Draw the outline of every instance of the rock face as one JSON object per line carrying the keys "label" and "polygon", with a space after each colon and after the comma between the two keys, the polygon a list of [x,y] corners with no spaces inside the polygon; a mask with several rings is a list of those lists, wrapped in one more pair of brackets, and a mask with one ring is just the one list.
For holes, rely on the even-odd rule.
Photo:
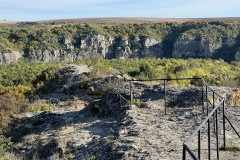
{"label": "rock face", "polygon": [[235,60],[240,62],[240,51],[238,51],[235,56]]}
{"label": "rock face", "polygon": [[41,51],[39,50],[34,52],[30,52],[25,56],[29,59],[33,61],[41,61],[45,62],[54,61],[69,61],[71,62],[76,60],[77,59],[77,55],[74,53],[70,53],[70,54],[65,51],[61,49],[57,50],[47,51],[49,50]]}
{"label": "rock face", "polygon": [[22,55],[22,54],[16,51],[14,51],[10,53],[0,53],[0,64],[6,63],[17,62],[20,57],[21,59]]}
{"label": "rock face", "polygon": [[[198,39],[193,37],[184,37],[177,39],[177,40],[174,45],[174,48],[172,56],[175,58],[199,58],[197,57],[206,58],[211,58],[213,53],[223,45],[220,43],[210,43],[209,41],[202,38]],[[231,43],[229,42],[229,44],[233,44]]]}
{"label": "rock face", "polygon": [[111,74],[103,75],[103,77],[100,77],[96,78],[92,72],[91,74],[91,68],[90,68],[86,65],[75,65],[71,64],[60,70],[56,73],[55,72],[54,78],[53,78],[44,86],[38,90],[39,95],[43,98],[48,98],[49,96],[56,99],[63,100],[74,99],[74,97],[80,97],[85,100],[87,101],[91,101],[99,98],[103,96],[109,89],[114,88],[125,82],[126,82],[132,78],[125,74],[120,73],[116,71],[117,72],[112,72]]}
{"label": "rock face", "polygon": [[230,47],[234,45],[235,45],[236,41],[233,37],[227,37],[224,41],[225,44]]}
{"label": "rock face", "polygon": [[63,49],[51,50],[52,51],[46,50],[44,51],[38,50],[34,52],[29,52],[24,56],[28,58],[33,61],[41,61],[45,62],[52,61],[68,61],[72,62],[77,60],[90,59],[96,57],[100,57],[104,59],[113,59],[111,58],[122,59],[136,57],[142,58],[143,57],[162,57],[163,53],[162,48],[162,43],[154,39],[148,39],[148,38],[140,40],[137,36],[134,40],[134,42],[141,44],[142,48],[131,48],[128,38],[116,39],[110,36],[95,35],[93,36],[81,37],[81,43],[79,47],[76,52],[73,46],[70,45],[70,39],[65,39],[64,43],[68,51]]}
{"label": "rock face", "polygon": [[111,54],[114,50],[113,46],[114,42],[114,38],[109,36],[97,35],[95,36],[88,36],[84,38],[84,36],[81,40],[80,51],[80,57],[82,57],[84,59],[89,59],[93,57],[99,56],[103,58],[110,58],[114,57]]}
{"label": "rock face", "polygon": [[[80,41],[80,45],[76,46],[71,45],[72,39],[68,37],[64,39],[63,43],[63,47],[51,50],[37,50],[33,52],[28,52],[23,55],[18,52],[6,53],[0,53],[0,63],[8,63],[16,61],[22,57],[27,58],[33,61],[40,61],[44,62],[55,61],[66,61],[71,62],[79,60],[87,59],[91,59],[97,57],[105,59],[113,59],[111,58],[122,59],[131,58],[135,57],[142,58],[146,57],[161,58],[164,56],[164,49],[163,42],[157,40],[152,38],[143,38],[135,37],[130,39],[126,38],[116,38],[109,36],[102,35],[98,34],[99,35],[90,35],[86,37],[81,37],[79,41]],[[178,38],[174,44],[172,55],[173,58],[211,58],[215,52],[219,49],[224,45],[230,47],[234,46],[236,43],[236,39],[229,37],[224,38],[216,41],[217,42],[210,42],[210,40],[206,38],[196,38],[192,36],[187,37],[182,37]],[[235,61],[240,61],[240,54],[238,51],[235,56]]]}

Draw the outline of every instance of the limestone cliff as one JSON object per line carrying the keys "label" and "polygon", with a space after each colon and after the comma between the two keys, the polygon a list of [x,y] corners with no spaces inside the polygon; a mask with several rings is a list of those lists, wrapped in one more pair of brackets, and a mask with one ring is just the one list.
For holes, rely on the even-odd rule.
{"label": "limestone cliff", "polygon": [[6,63],[17,62],[19,58],[23,57],[22,56],[22,53],[18,52],[19,51],[14,51],[8,47],[3,43],[0,43],[0,64]]}
{"label": "limestone cliff", "polygon": [[[86,37],[81,37],[80,41],[80,45],[74,47],[71,43],[71,38],[65,38],[64,42],[65,48],[60,48],[49,50],[37,50],[33,52],[28,52],[24,54],[24,55],[16,51],[11,51],[11,53],[0,53],[0,64],[5,63],[16,62],[19,58],[24,57],[30,59],[28,60],[45,62],[54,61],[72,61],[87,59],[91,59],[95,57],[99,57],[105,59],[110,59],[114,58],[119,59],[131,58],[136,57],[141,58],[148,57],[161,58],[165,56],[163,42],[152,38],[143,38],[135,37],[134,39],[122,38],[116,38],[109,36],[99,35],[90,35]],[[178,38],[173,42],[172,55],[169,57],[178,58],[212,58],[214,53],[216,53],[222,46],[226,46],[230,47],[234,46],[236,42],[235,38],[229,37],[224,38],[224,40],[213,42],[206,38],[197,38],[193,36],[183,36]],[[240,61],[240,52],[236,52],[234,57],[236,61]]]}
{"label": "limestone cliff", "polygon": [[182,37],[176,40],[176,41],[174,44],[174,48],[172,56],[175,58],[211,58],[215,52],[223,46],[223,44],[230,47],[234,45],[237,42],[231,37],[227,37],[224,41],[210,42],[209,39],[200,38],[196,38],[191,36],[189,37]]}
{"label": "limestone cliff", "polygon": [[97,35],[93,36],[81,37],[81,43],[79,47],[75,47],[71,46],[65,40],[65,44],[67,45],[68,50],[61,49],[51,50],[47,50],[43,51],[39,50],[32,52],[27,53],[25,56],[31,60],[36,61],[41,61],[45,62],[52,61],[73,61],[87,59],[91,59],[95,57],[100,57],[106,59],[110,59],[115,58],[120,59],[125,58],[140,57],[138,58],[147,57],[162,57],[163,53],[162,48],[162,44],[160,41],[153,39],[148,39],[148,38],[140,40],[141,39],[137,38],[133,41],[142,45],[142,48],[131,48],[128,38],[117,39],[110,36]]}
{"label": "limestone cliff", "polygon": [[21,59],[22,55],[20,52],[16,51],[13,51],[9,53],[0,53],[0,64],[6,63],[17,62],[20,57]]}

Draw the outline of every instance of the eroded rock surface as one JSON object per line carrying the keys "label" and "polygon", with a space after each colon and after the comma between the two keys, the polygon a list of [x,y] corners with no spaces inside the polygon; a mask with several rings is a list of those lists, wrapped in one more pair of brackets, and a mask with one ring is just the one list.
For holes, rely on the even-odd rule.
{"label": "eroded rock surface", "polygon": [[211,58],[213,53],[222,46],[222,43],[211,43],[207,40],[202,38],[187,37],[178,38],[174,45],[174,48],[172,56],[175,58]]}
{"label": "eroded rock surface", "polygon": [[[62,111],[56,110],[49,113],[43,112],[28,114],[28,116],[15,116],[16,125],[14,129],[8,134],[19,140],[15,143],[19,155],[24,155],[26,159],[32,159],[34,156],[40,159],[54,158],[78,160],[79,159],[98,159],[102,160],[109,159],[182,159],[182,144],[193,132],[202,121],[207,117],[206,106],[204,114],[202,111],[201,100],[195,101],[201,97],[201,88],[182,88],[171,86],[167,86],[167,115],[164,114],[163,98],[162,93],[164,93],[162,84],[149,85],[137,83],[133,84],[133,93],[135,99],[140,99],[144,105],[136,106],[138,104],[130,106],[126,103],[121,103],[121,98],[118,94],[120,93],[125,99],[130,99],[128,89],[127,83],[123,86],[115,90],[108,91],[100,100],[96,101],[81,111],[74,110]],[[239,132],[240,114],[240,108],[235,106],[226,106],[226,115]],[[202,128],[202,158],[207,160],[207,124]],[[220,151],[220,155],[221,159],[238,160],[240,152]],[[227,141],[232,143],[238,145],[239,139],[231,128],[227,123]],[[222,112],[219,112],[219,146],[223,144],[223,135]],[[214,132],[211,131],[212,159],[216,159],[216,137]],[[197,136],[192,142],[188,144],[193,151],[197,151]],[[209,113],[213,109],[209,105]]]}

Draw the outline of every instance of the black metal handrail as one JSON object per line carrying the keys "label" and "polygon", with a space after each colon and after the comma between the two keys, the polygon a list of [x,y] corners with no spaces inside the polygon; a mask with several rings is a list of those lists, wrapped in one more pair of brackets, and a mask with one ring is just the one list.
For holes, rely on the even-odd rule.
{"label": "black metal handrail", "polygon": [[[214,127],[214,131],[216,134],[216,138],[217,144],[216,142],[217,154],[217,159],[219,159],[219,152],[218,123],[218,115],[217,111],[222,107],[223,115],[223,147],[225,150],[226,146],[226,129],[225,125],[227,120],[232,128],[238,136],[240,139],[240,136],[235,128],[226,116],[225,113],[225,101],[223,97],[207,84],[205,80],[202,78],[178,78],[174,79],[158,79],[138,80],[129,80],[130,86],[130,105],[132,105],[132,82],[136,82],[138,81],[142,82],[147,81],[164,81],[164,96],[165,114],[167,114],[166,97],[166,81],[179,80],[201,80],[202,84],[202,110],[204,114],[204,97],[205,97],[207,104],[207,115],[208,115],[197,128],[188,138],[183,144],[183,159],[185,160],[186,158],[186,150],[194,160],[200,160],[201,158],[201,130],[203,126],[207,123],[208,125],[208,159],[210,160],[211,158],[211,151],[210,144],[211,146],[210,137],[210,118],[213,117]],[[187,143],[191,141],[198,133],[198,156],[196,156],[190,148]],[[213,96],[212,102],[210,101],[208,97],[208,91],[212,92],[212,96]],[[215,106],[215,96],[217,96],[220,98],[220,102]],[[208,105],[209,104],[210,104],[212,108],[212,110],[209,114]],[[204,93],[204,84],[206,88],[206,93]]]}
{"label": "black metal handrail", "polygon": [[[225,107],[224,103],[225,101],[223,97],[209,86],[208,85],[204,79],[202,77],[202,82],[205,84],[206,88],[206,95],[205,93],[207,104],[209,103],[211,104],[213,108],[213,110],[209,113],[208,114],[207,118],[202,121],[202,122],[197,128],[187,139],[183,144],[183,160],[187,159],[186,158],[186,151],[188,152],[191,157],[195,160],[200,160],[201,158],[201,130],[204,125],[204,124],[208,123],[208,159],[210,160],[211,158],[210,138],[210,119],[212,116],[215,121],[214,122],[214,131],[216,134],[216,145],[217,155],[217,159],[219,159],[219,155],[218,128],[218,114],[217,112],[218,110],[222,105],[223,109],[223,147],[225,150],[226,146],[225,122],[225,118],[229,123],[230,125],[238,136],[240,139],[240,136],[232,124],[226,116],[225,113]],[[198,133],[198,157],[196,156],[187,144],[189,142],[194,138]],[[213,92],[213,100],[212,105],[208,98],[208,89]],[[215,95],[219,96],[221,100],[220,101],[215,107]]]}
{"label": "black metal handrail", "polygon": [[[154,79],[138,80],[129,80],[130,90],[130,105],[132,105],[132,98],[133,100],[132,93],[132,82],[142,82],[157,81],[163,81],[164,83],[164,109],[165,115],[167,114],[167,110],[166,99],[166,81],[185,80],[202,80],[202,78],[179,78],[171,79],[165,78],[167,79]],[[203,105],[202,109],[204,113],[203,94],[203,87],[202,89],[202,107]]]}

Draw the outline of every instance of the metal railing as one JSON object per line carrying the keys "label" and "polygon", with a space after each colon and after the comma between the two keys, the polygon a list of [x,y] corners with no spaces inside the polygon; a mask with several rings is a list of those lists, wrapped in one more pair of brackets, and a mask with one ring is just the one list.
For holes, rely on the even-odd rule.
{"label": "metal railing", "polygon": [[[133,96],[132,91],[132,82],[143,82],[158,81],[163,81],[164,89],[164,112],[166,116],[167,112],[167,107],[166,96],[167,98],[166,93],[167,89],[166,86],[166,82],[169,81],[174,81],[189,80],[200,80],[203,78],[178,78],[174,79],[157,79],[141,80],[129,80],[130,90],[130,103],[132,106],[132,101],[133,99],[132,94]],[[203,97],[204,99],[203,93],[204,95],[203,91],[203,87],[202,89],[202,110],[204,113],[204,104]]]}
{"label": "metal railing", "polygon": [[125,98],[118,92],[116,92],[117,96],[119,99],[120,106],[122,107],[129,104],[130,102]]}
{"label": "metal railing", "polygon": [[[208,136],[208,159],[210,160],[211,158],[211,140],[210,142],[211,136],[211,131],[210,118],[214,117],[213,118],[214,133],[216,134],[216,145],[217,159],[219,159],[219,132],[218,115],[217,111],[221,108],[222,108],[223,130],[223,149],[227,148],[226,147],[226,121],[228,122],[233,130],[239,138],[240,138],[239,134],[233,125],[227,117],[225,113],[225,108],[226,102],[222,96],[211,88],[206,82],[203,78],[178,78],[174,79],[161,79],[139,80],[129,80],[130,90],[130,105],[132,105],[132,99],[133,101],[132,92],[132,82],[136,82],[157,81],[163,81],[164,89],[164,110],[165,114],[167,114],[166,93],[166,83],[167,81],[190,80],[201,80],[202,96],[202,112],[204,113],[205,108],[204,105],[204,97],[207,103],[207,117],[203,121],[197,128],[189,137],[183,144],[183,160],[187,159],[186,158],[186,152],[188,152],[191,157],[195,160],[200,160],[201,158],[201,131],[204,125],[207,123]],[[197,157],[188,145],[188,141],[189,143],[197,134],[198,136],[198,142],[197,147],[198,153]],[[217,105],[215,105],[215,101],[217,95],[220,100]],[[212,102],[211,102],[208,97],[210,91],[212,94]],[[209,109],[208,105],[209,105],[213,108],[209,114]],[[206,92],[204,92],[204,85],[205,87]]]}
{"label": "metal railing", "polygon": [[[211,158],[211,140],[210,142],[211,137],[210,135],[211,131],[210,118],[214,117],[213,118],[214,126],[214,132],[216,135],[216,145],[217,159],[219,159],[219,136],[218,117],[218,112],[217,112],[222,106],[223,126],[223,149],[227,148],[226,147],[226,119],[229,123],[231,127],[235,132],[240,139],[240,136],[233,125],[232,124],[226,116],[225,111],[225,101],[223,97],[209,86],[208,85],[202,77],[202,84],[204,84],[206,88],[206,92],[205,94],[207,105],[207,118],[203,120],[203,121],[197,128],[187,139],[183,144],[183,160],[187,159],[186,158],[186,152],[188,152],[191,157],[195,160],[200,160],[201,158],[201,129],[202,131],[204,125],[207,123],[208,137],[208,159],[210,160]],[[188,144],[197,134],[198,136],[198,155],[196,156],[193,151],[192,151],[188,145]],[[211,93],[212,91],[212,104],[208,97],[208,91],[209,89]],[[220,98],[220,102],[215,106],[215,96],[217,96]],[[213,108],[211,112],[209,114],[208,109],[208,103]]]}

